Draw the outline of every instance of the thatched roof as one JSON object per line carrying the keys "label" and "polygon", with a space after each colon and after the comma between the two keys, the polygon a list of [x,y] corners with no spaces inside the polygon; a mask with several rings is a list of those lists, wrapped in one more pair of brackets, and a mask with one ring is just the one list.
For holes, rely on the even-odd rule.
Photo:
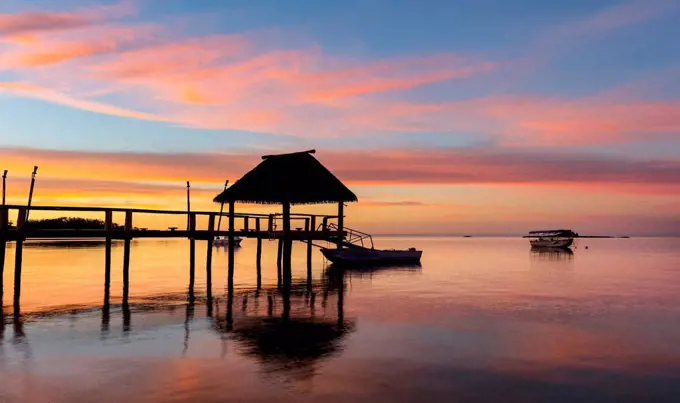
{"label": "thatched roof", "polygon": [[215,197],[214,201],[220,203],[233,201],[240,202],[266,204],[279,204],[286,202],[293,204],[309,204],[358,201],[356,195],[351,191],[336,177],[315,158],[311,155],[315,150],[288,154],[262,156],[263,161],[222,193]]}

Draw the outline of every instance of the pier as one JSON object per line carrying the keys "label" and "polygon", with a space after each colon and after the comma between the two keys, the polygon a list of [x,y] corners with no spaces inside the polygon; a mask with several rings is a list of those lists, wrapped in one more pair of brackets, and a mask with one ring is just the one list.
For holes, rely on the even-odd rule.
{"label": "pier", "polygon": [[[277,240],[279,244],[277,260],[279,285],[285,293],[291,286],[291,253],[293,241],[306,243],[308,280],[311,285],[312,251],[315,241],[329,242],[341,248],[355,241],[354,231],[344,229],[344,204],[357,200],[356,196],[312,156],[314,150],[304,152],[261,157],[264,161],[214,198],[221,206],[220,211],[192,211],[190,206],[189,186],[187,182],[187,210],[169,210],[65,206],[31,206],[31,201],[36,170],[32,182],[28,205],[0,205],[0,304],[5,296],[3,280],[7,242],[15,242],[14,298],[14,316],[20,315],[22,265],[24,242],[34,240],[104,240],[104,302],[106,307],[110,296],[111,250],[113,240],[123,240],[123,305],[127,305],[130,287],[130,241],[139,238],[185,238],[189,240],[190,256],[188,266],[189,300],[194,300],[194,288],[196,253],[195,240],[207,240],[206,261],[206,294],[209,300],[212,295],[212,265],[213,239],[224,236],[228,241],[228,296],[233,294],[235,237],[248,238],[257,240],[256,266],[257,270],[257,287],[261,287],[260,274],[261,266],[262,240]],[[40,229],[29,225],[28,216],[31,211],[97,214],[103,218],[104,226],[100,229]],[[150,229],[134,227],[135,218],[145,214],[187,216],[187,228]],[[337,203],[339,213],[332,215],[291,213],[291,204]],[[242,203],[281,204],[282,214],[236,213],[236,202]],[[124,214],[124,225],[114,225],[114,214]],[[204,227],[197,226],[200,217],[207,223]],[[222,230],[220,224],[223,218],[227,222],[226,229]],[[222,210],[228,204],[228,212]],[[12,218],[16,224],[10,225]]]}

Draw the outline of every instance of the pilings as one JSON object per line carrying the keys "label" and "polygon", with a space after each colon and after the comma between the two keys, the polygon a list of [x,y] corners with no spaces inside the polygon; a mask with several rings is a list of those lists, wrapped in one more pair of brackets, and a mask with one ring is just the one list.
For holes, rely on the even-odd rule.
{"label": "pilings", "polygon": [[[207,241],[206,262],[206,295],[208,303],[208,306],[212,306],[212,262],[213,242],[214,236],[210,235]],[[210,234],[214,231],[215,221],[215,216],[210,214],[208,222],[208,228]]]}
{"label": "pilings", "polygon": [[26,208],[21,208],[18,210],[17,223],[18,235],[15,246],[15,260],[14,283],[14,313],[16,318],[20,313],[21,282],[22,273],[23,253],[23,236],[22,232],[26,216]]}
{"label": "pilings", "polygon": [[232,292],[233,294],[234,286],[233,278],[234,274],[234,241],[235,225],[234,221],[235,205],[234,201],[229,201],[229,218],[228,253],[228,292],[231,296]]}
{"label": "pilings", "polygon": [[[257,239],[256,262],[256,274],[257,290],[261,289],[261,265],[262,243],[262,238],[258,237]],[[256,223],[256,231],[260,232],[260,218],[256,218],[255,225]]]}
{"label": "pilings", "polygon": [[4,299],[4,271],[6,251],[6,242],[5,235],[7,231],[9,224],[9,218],[8,214],[9,212],[5,207],[0,210],[0,311],[2,311],[2,307]]}
{"label": "pilings", "polygon": [[[124,308],[127,308],[129,295],[129,278],[130,256],[130,248],[131,238],[127,235],[124,240],[123,268],[123,304]],[[132,212],[126,212],[125,219],[125,225],[124,229],[127,232],[132,230]]]}
{"label": "pilings", "polygon": [[283,250],[284,248],[283,239],[279,239],[278,241],[277,260],[277,286],[280,288],[282,285],[282,272]]}
{"label": "pilings", "polygon": [[338,224],[337,224],[340,235],[338,236],[337,245],[338,249],[341,249],[343,247],[342,243],[344,240],[344,233],[343,235],[344,227],[344,203],[339,201],[338,206]]}
{"label": "pilings", "polygon": [[[110,299],[110,290],[111,268],[111,261],[112,253],[111,255],[112,242],[110,237],[106,237],[105,244],[105,258],[104,301],[104,309],[108,310]],[[110,209],[105,212],[105,230],[109,232],[112,228],[113,220],[113,213]]]}
{"label": "pilings", "polygon": [[[311,238],[307,242],[307,284],[308,288],[311,288],[312,282],[312,258],[313,244]],[[311,231],[315,230],[315,215],[310,218],[306,219],[306,230]]]}
{"label": "pilings", "polygon": [[[188,297],[190,301],[194,301],[195,268],[195,254],[196,250],[195,239],[193,236],[190,236],[189,241],[190,246],[189,285],[189,295]],[[189,230],[192,234],[196,229],[196,215],[193,213],[189,213]]]}

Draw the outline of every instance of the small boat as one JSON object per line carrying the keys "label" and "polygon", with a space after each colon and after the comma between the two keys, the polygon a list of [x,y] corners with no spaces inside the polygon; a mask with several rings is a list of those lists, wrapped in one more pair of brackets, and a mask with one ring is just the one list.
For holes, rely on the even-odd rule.
{"label": "small boat", "polygon": [[321,249],[322,254],[331,262],[337,264],[386,264],[401,263],[406,264],[419,263],[422,255],[422,251],[411,248],[407,250],[382,250],[359,247],[352,247],[350,248],[337,249],[325,248]]}
{"label": "small boat", "polygon": [[[229,237],[225,236],[226,237],[216,237],[212,242],[214,247],[215,246],[228,246],[229,244]],[[234,237],[234,246],[240,246],[242,239],[242,238],[238,236]]]}
{"label": "small boat", "polygon": [[565,229],[561,229],[557,230],[548,230],[530,231],[528,235],[523,238],[530,238],[530,244],[532,248],[543,248],[566,249],[572,245],[575,237],[578,237],[578,234],[571,230]]}

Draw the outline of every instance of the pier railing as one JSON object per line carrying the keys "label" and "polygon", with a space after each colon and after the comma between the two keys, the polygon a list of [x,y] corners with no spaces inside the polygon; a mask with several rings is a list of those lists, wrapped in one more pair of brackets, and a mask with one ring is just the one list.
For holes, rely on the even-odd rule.
{"label": "pier railing", "polygon": [[[118,239],[141,238],[177,238],[212,239],[218,236],[227,236],[233,231],[234,235],[244,238],[262,238],[277,239],[285,237],[302,240],[324,240],[339,236],[338,228],[329,226],[338,216],[298,213],[291,214],[291,233],[283,234],[282,214],[243,213],[234,214],[235,228],[228,228],[229,212],[168,210],[112,207],[68,206],[31,206],[29,211],[55,212],[100,213],[104,221],[104,229],[38,229],[26,225],[28,207],[23,205],[0,205],[0,236],[5,242],[19,239],[88,238],[107,238]],[[187,216],[187,228],[171,227],[164,229],[156,229],[138,228],[134,226],[134,218],[140,214],[149,215]],[[114,228],[113,213],[125,214],[125,226]],[[220,216],[225,218],[223,228],[216,228],[215,224]],[[199,217],[207,218],[205,228],[198,227]],[[15,226],[10,226],[10,222],[14,222]],[[323,223],[316,227],[317,222]]]}

